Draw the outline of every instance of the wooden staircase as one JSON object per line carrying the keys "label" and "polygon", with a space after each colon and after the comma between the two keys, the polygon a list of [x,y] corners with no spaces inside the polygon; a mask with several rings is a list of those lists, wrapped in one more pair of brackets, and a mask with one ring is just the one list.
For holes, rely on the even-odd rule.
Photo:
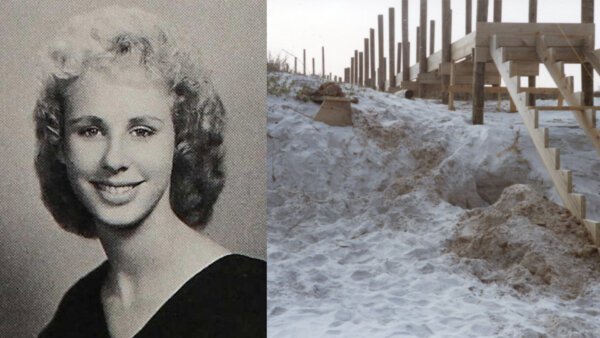
{"label": "wooden staircase", "polygon": [[[544,164],[564,205],[585,227],[595,245],[600,247],[600,223],[586,218],[586,206],[585,195],[573,193],[572,172],[560,168],[560,149],[549,147],[549,133],[548,128],[539,128],[539,112],[542,108],[528,107],[526,102],[527,92],[519,92],[518,76],[513,76],[512,70],[518,65],[508,57],[508,50],[499,42],[505,38],[497,35],[490,36],[489,50],[490,54],[529,133],[536,149]],[[565,106],[563,110],[573,110],[573,114],[600,157],[600,130],[596,128],[595,113],[596,107],[587,107],[581,106],[581,95],[573,93],[573,77],[565,77],[563,65],[557,56],[564,47],[557,49],[548,46],[545,35],[537,34],[536,39],[536,51],[540,61],[545,65],[565,100],[571,108]],[[583,48],[582,61],[591,63],[596,70],[600,72],[600,62],[593,51]],[[556,36],[551,38],[556,40]]]}

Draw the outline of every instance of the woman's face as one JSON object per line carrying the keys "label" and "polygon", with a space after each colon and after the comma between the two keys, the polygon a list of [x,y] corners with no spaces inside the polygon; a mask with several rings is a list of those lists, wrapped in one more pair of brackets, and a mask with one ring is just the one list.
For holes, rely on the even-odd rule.
{"label": "woman's face", "polygon": [[65,142],[62,156],[74,191],[96,220],[103,224],[118,228],[133,227],[149,215],[161,199],[168,201],[168,191],[170,184],[174,147],[174,130],[170,110],[172,102],[165,89],[150,81],[143,69],[131,69],[117,77],[96,71],[89,71],[76,81],[70,89],[65,122]]}

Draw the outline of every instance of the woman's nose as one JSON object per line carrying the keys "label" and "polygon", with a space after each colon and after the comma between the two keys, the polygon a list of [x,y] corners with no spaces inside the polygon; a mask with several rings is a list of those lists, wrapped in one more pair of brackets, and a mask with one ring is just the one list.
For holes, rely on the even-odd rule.
{"label": "woman's nose", "polygon": [[123,171],[127,170],[130,164],[130,159],[125,150],[123,144],[123,140],[118,137],[110,138],[104,155],[102,161],[102,168],[114,174]]}

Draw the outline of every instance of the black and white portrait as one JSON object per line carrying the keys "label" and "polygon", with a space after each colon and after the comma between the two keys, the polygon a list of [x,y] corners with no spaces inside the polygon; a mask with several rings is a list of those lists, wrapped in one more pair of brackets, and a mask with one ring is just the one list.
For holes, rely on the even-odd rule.
{"label": "black and white portrait", "polygon": [[266,335],[265,108],[265,1],[232,1],[166,2],[62,1],[2,3],[2,82],[0,108],[0,170],[3,178],[0,182],[0,336],[83,337],[260,337]]}

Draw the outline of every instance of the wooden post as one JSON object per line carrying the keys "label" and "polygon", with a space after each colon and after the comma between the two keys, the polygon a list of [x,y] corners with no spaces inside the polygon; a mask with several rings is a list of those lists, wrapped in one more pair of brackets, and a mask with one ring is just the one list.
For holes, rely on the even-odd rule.
{"label": "wooden post", "polygon": [[419,53],[420,45],[420,28],[418,25],[416,28],[416,49],[415,53],[416,62],[418,63],[420,60],[420,51]]}
{"label": "wooden post", "polygon": [[[593,70],[590,63],[586,62],[581,64],[581,76],[582,86],[581,84],[583,100],[582,105],[589,106],[593,106]],[[581,23],[594,23],[594,0],[581,0]]]}
{"label": "wooden post", "polygon": [[477,11],[476,22],[487,22],[488,16],[488,4],[489,4],[488,0],[477,0]]}
{"label": "wooden post", "polygon": [[472,30],[472,0],[466,0],[466,8],[465,21],[466,25],[465,30],[465,35],[470,33]]}
{"label": "wooden post", "polygon": [[[494,0],[493,5],[493,22],[498,23],[502,22],[502,0]],[[501,97],[501,93],[499,92],[495,95],[497,95],[497,111],[500,111]],[[493,83],[492,87],[499,87],[499,85]]]}
{"label": "wooden post", "polygon": [[558,107],[562,107],[563,105],[563,97],[561,93],[559,91],[558,96],[558,100],[557,105]]}
{"label": "wooden post", "polygon": [[369,68],[369,39],[365,37],[364,42],[364,78],[365,84],[364,82],[365,87],[370,87],[370,81],[369,77],[370,73]]}
{"label": "wooden post", "polygon": [[303,75],[306,75],[306,49],[303,49]]}
{"label": "wooden post", "polygon": [[297,74],[297,57],[294,57],[294,74]]}
{"label": "wooden post", "polygon": [[[450,86],[453,87],[456,83],[456,69],[454,61],[452,59],[451,63],[450,78]],[[453,111],[455,110],[454,101],[454,93],[453,91],[449,91],[448,104],[448,109]]]}
{"label": "wooden post", "polygon": [[[472,123],[476,125],[484,123],[484,117],[483,113],[485,96],[484,95],[484,90],[485,62],[474,62],[473,81],[472,100],[473,104],[472,115]],[[477,22],[487,22],[488,6],[488,0],[477,0]],[[473,56],[473,60],[477,60],[477,50]]]}
{"label": "wooden post", "polygon": [[359,86],[364,86],[363,67],[363,52],[359,52],[359,81],[358,79]]}
{"label": "wooden post", "polygon": [[355,66],[354,57],[351,57],[350,77],[350,83],[352,84],[356,83],[354,82]]}
{"label": "wooden post", "polygon": [[[446,63],[451,62],[451,38],[452,14],[450,6],[450,0],[442,0],[442,63]],[[446,75],[442,75],[441,79],[442,81],[442,104],[449,104],[448,91],[447,93],[448,86],[450,82],[450,76]]]}
{"label": "wooden post", "polygon": [[408,39],[408,0],[402,0],[402,42],[403,46],[402,57],[403,61],[402,68],[402,81],[409,81],[410,56],[410,51],[409,47],[410,47]]}
{"label": "wooden post", "polygon": [[501,94],[499,91],[497,94],[497,106],[496,110],[498,113],[501,109]]}
{"label": "wooden post", "polygon": [[376,89],[377,80],[375,64],[375,30],[372,28],[370,28],[370,69],[371,73],[370,80],[370,87],[374,89]]}
{"label": "wooden post", "polygon": [[498,23],[502,21],[502,0],[494,0],[493,7],[493,22],[498,22]]}
{"label": "wooden post", "polygon": [[[511,98],[510,102],[509,113],[515,113],[517,112],[517,108],[515,103]],[[517,91],[519,91],[521,87],[521,77],[519,76],[517,76]]]}
{"label": "wooden post", "polygon": [[354,77],[355,84],[356,84],[360,85],[359,80],[359,66],[358,68],[359,62],[359,55],[358,50],[355,50],[354,53],[354,58],[355,66],[354,64],[355,70],[355,79]]}
{"label": "wooden post", "polygon": [[315,73],[315,59],[313,56],[312,61],[312,74],[314,77]]}
{"label": "wooden post", "polygon": [[380,89],[382,91],[386,91],[385,84],[386,79],[387,67],[387,58],[384,57],[382,61],[382,65],[381,69],[382,77],[383,81],[382,86]]}
{"label": "wooden post", "polygon": [[420,83],[420,77],[427,73],[427,57],[426,53],[427,47],[427,0],[420,0],[420,24],[421,32],[420,30],[419,53],[419,83],[418,92],[419,97],[424,97],[425,93],[425,85]]}
{"label": "wooden post", "polygon": [[386,76],[385,73],[380,71],[383,69],[382,64],[384,62],[383,58],[384,52],[384,37],[383,33],[384,28],[383,15],[378,15],[378,39],[379,47],[378,45],[379,59],[378,57],[379,63],[379,70],[380,68],[379,77],[379,90],[384,91],[385,81]]}
{"label": "wooden post", "polygon": [[397,72],[399,72],[401,71],[401,67],[402,63],[401,64],[402,54],[402,44],[403,43],[399,42],[397,44],[397,65],[396,63],[397,68]]}
{"label": "wooden post", "polygon": [[[529,23],[536,23],[537,21],[537,0],[529,0]],[[535,106],[535,94],[531,93],[527,96],[527,105],[530,106]],[[537,87],[536,86],[536,76],[528,76],[528,87],[533,88]]]}
{"label": "wooden post", "polygon": [[349,68],[345,68],[344,71],[344,82],[349,83],[350,77],[350,70]]}
{"label": "wooden post", "polygon": [[430,45],[429,51],[429,55],[433,54],[435,52],[434,47],[435,49],[435,20],[430,20],[430,36],[429,47]]}
{"label": "wooden post", "polygon": [[325,59],[324,46],[322,46],[322,76],[325,77],[326,77],[325,70]]}
{"label": "wooden post", "polygon": [[389,73],[390,87],[395,87],[395,46],[395,11],[393,7],[390,7],[389,10],[389,65]]}
{"label": "wooden post", "polygon": [[510,96],[509,97],[509,103],[510,101],[509,109],[509,113],[515,113],[517,111],[516,106],[514,102]]}
{"label": "wooden post", "polygon": [[405,67],[407,65],[409,65],[406,69],[406,76],[408,80],[406,81],[409,81],[410,80],[410,42],[407,42],[405,47],[404,42],[403,45],[403,54],[407,56],[405,58],[403,55],[403,67]]}

